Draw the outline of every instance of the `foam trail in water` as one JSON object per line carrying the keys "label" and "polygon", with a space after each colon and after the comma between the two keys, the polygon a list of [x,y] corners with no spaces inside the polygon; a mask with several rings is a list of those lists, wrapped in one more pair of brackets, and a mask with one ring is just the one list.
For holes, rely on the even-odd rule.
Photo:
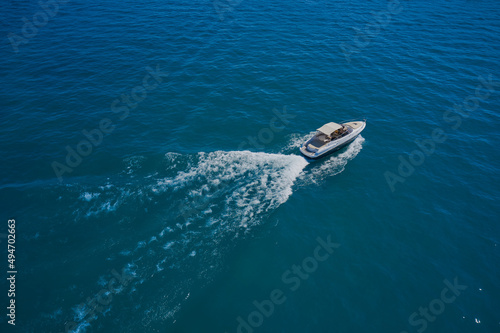
{"label": "foam trail in water", "polygon": [[315,135],[316,131],[313,131],[309,133],[304,135],[304,134],[295,133],[288,136],[289,138],[287,143],[283,147],[280,151],[280,153],[285,154],[289,154],[298,153],[300,146]]}
{"label": "foam trail in water", "polygon": [[[297,179],[303,185],[318,182],[326,177],[340,173],[348,162],[356,156],[362,148],[363,138],[359,137],[348,148],[312,164],[307,168],[308,162],[300,155],[271,154],[246,151],[220,151],[190,155],[171,153],[165,155],[165,169],[143,178],[139,189],[135,183],[123,185],[112,185],[96,188],[87,188],[78,196],[89,211],[79,211],[80,216],[92,216],[111,213],[119,214],[128,207],[140,205],[148,207],[150,202],[166,207],[156,233],[140,235],[132,247],[118,249],[117,256],[128,258],[127,269],[133,268],[134,279],[124,291],[126,297],[143,299],[138,305],[137,311],[142,312],[143,324],[147,326],[172,318],[189,295],[194,282],[204,280],[208,283],[223,263],[223,258],[236,239],[263,221],[266,215],[288,200]],[[85,331],[101,314],[88,318],[82,317],[80,306],[74,306],[74,315],[80,331]],[[293,136],[281,152],[295,153],[302,143],[314,133]],[[148,291],[153,285],[157,288],[157,280],[168,277],[169,282],[152,293]],[[134,159],[134,168],[140,169],[142,159]],[[101,276],[99,284],[106,283]],[[131,169],[127,167],[126,178]],[[129,318],[122,318],[125,323]]]}
{"label": "foam trail in water", "polygon": [[337,153],[327,156],[311,165],[311,167],[299,178],[305,182],[305,184],[312,183],[317,183],[329,176],[336,175],[343,172],[348,162],[355,158],[362,148],[362,145],[365,140],[362,136],[359,136],[346,148]]}
{"label": "foam trail in water", "polygon": [[[342,172],[349,161],[355,158],[362,148],[362,145],[365,139],[361,136],[358,136],[351,144],[339,151],[312,162],[310,167],[300,175],[301,184],[306,185],[312,183],[317,183],[323,180],[324,178],[338,174]],[[314,131],[304,135],[296,134],[290,135],[289,142],[282,148],[281,153],[291,153],[298,152],[301,145],[313,136],[316,132]]]}
{"label": "foam trail in water", "polygon": [[[165,212],[166,220],[156,234],[144,236],[136,241],[133,247],[119,249],[117,255],[130,258],[127,267],[134,267],[135,278],[126,289],[129,297],[148,292],[146,285],[158,275],[170,274],[172,283],[157,291],[156,295],[165,295],[159,299],[152,295],[147,309],[138,308],[144,312],[144,324],[161,321],[174,315],[182,303],[192,283],[202,275],[208,281],[220,263],[225,250],[233,240],[261,222],[264,216],[286,201],[291,194],[294,183],[308,163],[303,157],[295,155],[271,154],[246,151],[216,152],[192,155],[166,154],[166,173],[171,175],[164,177],[145,177],[141,182],[141,188],[134,187],[135,183],[121,185],[103,186],[98,189],[86,188],[79,198],[84,207],[80,209],[78,216],[95,218],[102,214],[127,212],[129,206],[145,205],[155,200],[168,206],[174,200],[173,208]],[[93,313],[93,317],[85,316],[80,304],[74,307],[73,317],[77,323],[79,331],[84,331],[99,317],[100,313]],[[140,160],[134,158],[134,167],[140,169]],[[98,282],[102,285],[107,282],[101,277]],[[127,168],[126,177],[131,169]]]}

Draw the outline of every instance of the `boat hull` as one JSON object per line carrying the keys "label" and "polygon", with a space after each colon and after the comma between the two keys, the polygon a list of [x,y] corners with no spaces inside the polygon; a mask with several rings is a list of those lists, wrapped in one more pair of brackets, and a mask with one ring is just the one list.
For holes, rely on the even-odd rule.
{"label": "boat hull", "polygon": [[[306,148],[310,140],[303,144],[300,149],[301,153],[306,157],[314,160],[322,158],[343,148],[353,142],[360,134],[364,130],[366,123],[364,120],[361,125],[354,129],[349,135],[337,142],[333,142],[333,144],[328,144],[324,147],[320,147],[316,152],[311,152]],[[361,122],[355,122],[355,124],[359,124]]]}

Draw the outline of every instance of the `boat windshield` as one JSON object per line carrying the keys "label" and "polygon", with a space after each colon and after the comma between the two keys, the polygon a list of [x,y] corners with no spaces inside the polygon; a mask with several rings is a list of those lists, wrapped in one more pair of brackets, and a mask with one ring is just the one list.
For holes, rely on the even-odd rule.
{"label": "boat windshield", "polygon": [[342,137],[352,132],[353,130],[351,126],[345,125],[347,126],[343,126],[343,128],[339,130],[339,131],[334,139]]}

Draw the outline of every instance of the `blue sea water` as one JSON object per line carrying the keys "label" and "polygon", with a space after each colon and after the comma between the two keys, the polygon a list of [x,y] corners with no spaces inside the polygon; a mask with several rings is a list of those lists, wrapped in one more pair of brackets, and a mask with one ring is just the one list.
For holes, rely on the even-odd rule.
{"label": "blue sea water", "polygon": [[[1,332],[476,332],[500,332],[499,122],[500,90],[500,4],[497,0],[467,1],[254,0],[176,1],[3,1],[0,16],[1,49],[0,72],[1,141],[0,230],[2,273],[7,275],[7,220],[16,220],[16,326],[8,324],[8,280],[1,280]],[[368,126],[350,146],[317,162],[307,162],[297,149],[322,123],[366,117]]]}

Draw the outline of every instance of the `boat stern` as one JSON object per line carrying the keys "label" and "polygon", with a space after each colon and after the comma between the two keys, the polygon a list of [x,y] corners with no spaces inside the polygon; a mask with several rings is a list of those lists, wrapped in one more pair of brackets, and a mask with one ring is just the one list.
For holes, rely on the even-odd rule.
{"label": "boat stern", "polygon": [[317,157],[317,152],[309,152],[311,151],[307,150],[306,145],[302,145],[300,148],[300,152],[306,157],[313,159]]}

